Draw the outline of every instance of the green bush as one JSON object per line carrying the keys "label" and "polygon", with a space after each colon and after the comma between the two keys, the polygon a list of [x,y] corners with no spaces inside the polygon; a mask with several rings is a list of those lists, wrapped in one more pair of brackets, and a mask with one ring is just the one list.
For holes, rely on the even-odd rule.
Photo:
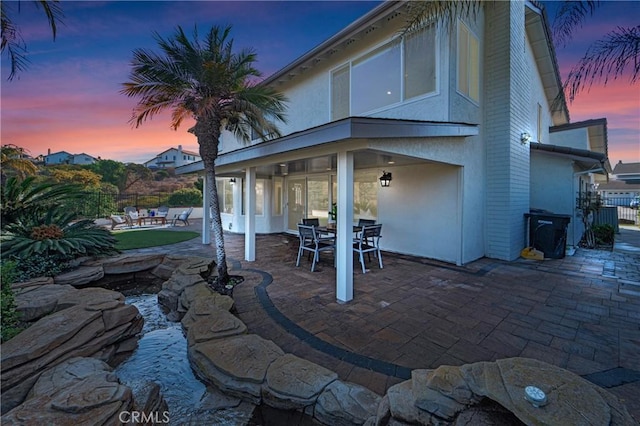
{"label": "green bush", "polygon": [[15,262],[3,262],[0,266],[1,294],[0,305],[0,327],[1,341],[5,342],[21,332],[19,325],[19,311],[17,313],[15,301],[11,285],[15,279]]}
{"label": "green bush", "polygon": [[184,188],[176,191],[172,193],[168,200],[168,205],[171,207],[192,206],[197,205],[202,205],[202,193],[194,188]]}
{"label": "green bush", "polygon": [[594,225],[592,228],[597,244],[606,245],[611,245],[614,243],[615,235],[615,229],[612,225],[606,224],[602,224],[600,225]]}
{"label": "green bush", "polygon": [[68,262],[72,259],[61,256],[32,255],[25,258],[16,258],[15,275],[15,282],[22,282],[27,281],[33,278],[42,277],[52,277],[61,273],[68,269]]}

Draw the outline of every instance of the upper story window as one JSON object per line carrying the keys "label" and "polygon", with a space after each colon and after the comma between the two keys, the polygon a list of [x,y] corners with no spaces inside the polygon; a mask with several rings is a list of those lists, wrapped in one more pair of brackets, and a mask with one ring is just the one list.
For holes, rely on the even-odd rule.
{"label": "upper story window", "polygon": [[463,22],[458,22],[458,63],[457,86],[457,91],[476,102],[479,102],[479,80],[480,76],[479,63],[479,42],[477,37],[469,29]]}
{"label": "upper story window", "polygon": [[401,50],[399,42],[389,46],[384,46],[352,62],[351,67],[352,80],[351,89],[351,114],[357,115],[399,102],[401,98]]}
{"label": "upper story window", "polygon": [[436,91],[436,66],[437,60],[435,30],[436,26],[432,25],[399,41],[393,41],[371,51],[334,70],[331,75],[331,119],[336,120],[353,115],[361,115],[412,98]]}

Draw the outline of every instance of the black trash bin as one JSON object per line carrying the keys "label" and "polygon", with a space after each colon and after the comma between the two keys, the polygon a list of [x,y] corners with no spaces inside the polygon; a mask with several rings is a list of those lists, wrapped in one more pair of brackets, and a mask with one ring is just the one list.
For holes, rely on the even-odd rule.
{"label": "black trash bin", "polygon": [[532,209],[530,213],[524,215],[529,221],[529,246],[534,248],[543,252],[545,258],[560,259],[565,257],[566,250],[567,230],[568,225],[571,219],[570,215],[556,214],[546,211]]}

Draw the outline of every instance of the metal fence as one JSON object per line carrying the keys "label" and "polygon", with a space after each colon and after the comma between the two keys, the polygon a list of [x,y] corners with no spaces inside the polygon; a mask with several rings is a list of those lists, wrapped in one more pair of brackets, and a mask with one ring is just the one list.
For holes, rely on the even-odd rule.
{"label": "metal fence", "polygon": [[80,216],[87,218],[96,218],[107,217],[112,214],[124,211],[124,207],[131,206],[143,209],[157,208],[162,205],[169,205],[169,198],[172,194],[163,192],[145,194],[140,194],[136,193],[132,194],[118,194],[102,192],[85,192],[82,197],[77,206],[77,210]]}
{"label": "metal fence", "polygon": [[638,198],[630,196],[626,197],[614,197],[606,196],[601,199],[601,204],[605,210],[615,210],[617,217],[618,223],[623,224],[640,224],[640,210],[638,207],[637,202]]}

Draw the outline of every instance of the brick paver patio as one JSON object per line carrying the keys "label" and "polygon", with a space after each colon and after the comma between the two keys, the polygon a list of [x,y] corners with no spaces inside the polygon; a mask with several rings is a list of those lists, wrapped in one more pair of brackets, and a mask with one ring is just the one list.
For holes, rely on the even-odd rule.
{"label": "brick paver patio", "polygon": [[[524,259],[512,262],[482,259],[461,267],[427,259],[383,253],[384,269],[379,269],[374,258],[368,265],[370,272],[362,274],[356,263],[354,270],[354,300],[345,304],[337,303],[335,295],[335,274],[331,253],[326,254],[313,274],[306,259],[295,268],[298,241],[296,237],[283,234],[258,236],[256,262],[244,262],[244,235],[228,234],[225,241],[232,272],[245,275],[248,279],[235,289],[236,312],[252,332],[272,340],[284,350],[336,371],[342,379],[361,384],[381,394],[390,386],[404,380],[413,368],[436,368],[443,364],[456,365],[516,356],[535,358],[567,369],[607,388],[624,402],[635,417],[640,419],[640,282],[635,281],[640,263],[640,253],[579,249],[575,255],[556,260],[534,261]],[[197,239],[171,246],[172,253],[210,255],[211,247],[203,246]]]}

